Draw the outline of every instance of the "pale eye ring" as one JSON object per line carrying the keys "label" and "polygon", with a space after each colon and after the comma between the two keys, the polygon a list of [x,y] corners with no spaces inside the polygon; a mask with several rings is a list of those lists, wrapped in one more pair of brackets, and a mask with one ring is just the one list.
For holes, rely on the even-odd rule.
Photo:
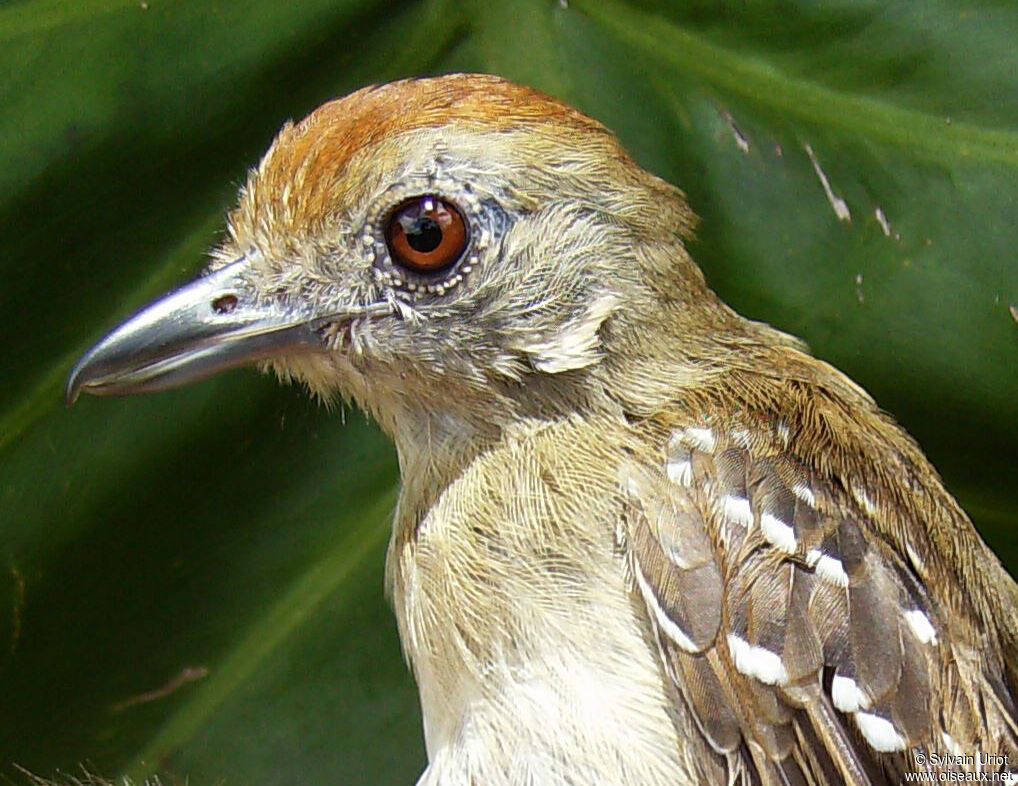
{"label": "pale eye ring", "polygon": [[468,245],[469,238],[466,222],[457,207],[447,200],[432,194],[410,198],[399,204],[389,215],[385,229],[385,238],[392,261],[397,265],[418,274],[438,273],[447,270],[461,258]]}

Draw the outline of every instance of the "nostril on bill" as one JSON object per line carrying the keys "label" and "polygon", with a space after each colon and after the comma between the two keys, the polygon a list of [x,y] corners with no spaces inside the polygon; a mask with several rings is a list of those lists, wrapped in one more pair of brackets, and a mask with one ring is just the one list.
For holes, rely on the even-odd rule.
{"label": "nostril on bill", "polygon": [[236,295],[228,294],[215,298],[212,302],[212,307],[215,312],[222,315],[231,313],[236,307],[238,303],[238,299]]}

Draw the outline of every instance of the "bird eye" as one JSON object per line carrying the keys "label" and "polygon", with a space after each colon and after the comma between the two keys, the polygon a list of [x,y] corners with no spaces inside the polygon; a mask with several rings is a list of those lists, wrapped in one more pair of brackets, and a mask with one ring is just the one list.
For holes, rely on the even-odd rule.
{"label": "bird eye", "polygon": [[462,255],[467,245],[467,231],[465,221],[454,205],[435,196],[422,196],[403,202],[391,214],[386,229],[386,239],[393,262],[418,273],[431,273],[443,271],[455,263]]}

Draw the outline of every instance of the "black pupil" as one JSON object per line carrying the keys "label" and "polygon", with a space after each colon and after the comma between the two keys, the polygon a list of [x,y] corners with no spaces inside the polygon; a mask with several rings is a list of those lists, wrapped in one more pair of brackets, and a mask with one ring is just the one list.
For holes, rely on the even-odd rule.
{"label": "black pupil", "polygon": [[441,227],[435,220],[427,216],[417,216],[410,221],[403,223],[407,241],[411,248],[420,253],[429,253],[434,251],[441,243],[443,235]]}

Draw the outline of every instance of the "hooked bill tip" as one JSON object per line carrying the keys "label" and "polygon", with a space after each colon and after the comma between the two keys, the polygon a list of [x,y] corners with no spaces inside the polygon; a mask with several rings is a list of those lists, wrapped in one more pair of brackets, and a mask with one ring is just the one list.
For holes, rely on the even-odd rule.
{"label": "hooked bill tip", "polygon": [[82,372],[85,361],[91,353],[90,352],[77,361],[70,371],[65,387],[64,396],[65,406],[70,407],[76,403],[82,390],[87,384],[87,380],[83,378]]}

